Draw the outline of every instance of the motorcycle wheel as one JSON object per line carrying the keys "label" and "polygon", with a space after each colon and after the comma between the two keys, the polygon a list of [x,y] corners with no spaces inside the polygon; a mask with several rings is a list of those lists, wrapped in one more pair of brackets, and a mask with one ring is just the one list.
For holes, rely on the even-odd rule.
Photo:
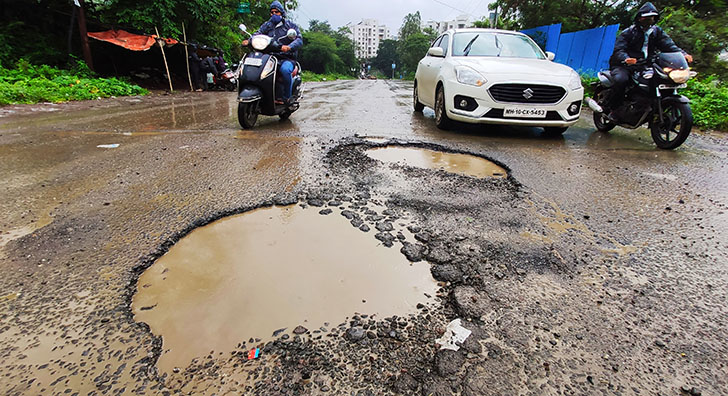
{"label": "motorcycle wheel", "polygon": [[684,143],[691,131],[693,120],[691,109],[688,103],[673,103],[663,107],[663,122],[660,122],[659,115],[655,114],[655,118],[651,125],[651,135],[658,148],[665,149],[675,149]]}
{"label": "motorcycle wheel", "polygon": [[238,103],[238,118],[240,126],[244,129],[249,129],[253,128],[256,122],[258,117],[257,106],[257,102],[251,103]]}
{"label": "motorcycle wheel", "polygon": [[417,84],[416,80],[414,84],[413,95],[413,108],[415,112],[421,113],[424,109],[424,105],[420,102],[419,103],[418,92]]}
{"label": "motorcycle wheel", "polygon": [[593,115],[593,119],[596,129],[600,132],[607,132],[613,129],[616,125],[608,119],[606,114],[594,112]]}

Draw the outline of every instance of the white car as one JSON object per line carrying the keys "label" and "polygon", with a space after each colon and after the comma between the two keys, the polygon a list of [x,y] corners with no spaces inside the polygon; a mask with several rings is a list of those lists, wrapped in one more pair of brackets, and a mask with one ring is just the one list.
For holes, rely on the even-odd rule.
{"label": "white car", "polygon": [[544,127],[547,134],[561,134],[579,119],[584,92],[579,74],[570,67],[553,62],[554,54],[549,52],[545,54],[531,38],[519,32],[491,29],[471,29],[451,29],[438,37],[429,49],[427,54],[419,63],[416,71],[413,96],[414,110],[421,113],[425,105],[434,109],[436,125],[442,129],[447,128],[452,120],[470,123],[482,123]]}

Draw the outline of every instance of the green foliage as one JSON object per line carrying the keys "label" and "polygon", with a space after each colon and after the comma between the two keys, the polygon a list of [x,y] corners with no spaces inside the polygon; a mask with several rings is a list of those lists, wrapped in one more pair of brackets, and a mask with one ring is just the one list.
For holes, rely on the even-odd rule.
{"label": "green foliage", "polygon": [[728,131],[728,87],[724,86],[715,76],[711,76],[704,79],[692,79],[688,81],[688,87],[680,92],[690,99],[695,125],[702,128]]}
{"label": "green foliage", "polygon": [[403,70],[408,73],[414,73],[416,70],[418,62],[425,56],[430,45],[430,40],[424,33],[415,33],[408,36],[404,41],[400,41],[398,51],[401,65]]}
{"label": "green foliage", "polygon": [[347,74],[333,73],[319,74],[308,71],[304,71],[301,75],[303,82],[318,82],[325,81],[346,80],[350,80],[355,78]]}
{"label": "green foliage", "polygon": [[403,42],[407,40],[411,35],[422,33],[421,28],[421,17],[419,11],[408,14],[404,17],[402,26],[399,31],[399,35],[398,39]]}
{"label": "green foliage", "polygon": [[109,79],[95,78],[83,62],[78,62],[75,68],[71,70],[62,70],[46,65],[35,66],[24,60],[20,60],[14,69],[8,69],[0,67],[0,105],[24,103],[52,102],[56,103],[74,100],[86,100],[104,97],[136,95],[146,95],[148,91],[122,80],[114,78]]}
{"label": "green foliage", "polygon": [[380,41],[377,56],[372,60],[371,64],[373,69],[379,70],[382,74],[391,76],[392,71],[391,64],[394,63],[397,65],[397,69],[401,68],[399,56],[397,50],[397,41],[389,39]]}
{"label": "green foliage", "polygon": [[336,31],[332,29],[327,21],[310,20],[310,30],[303,32],[304,47],[299,51],[299,59],[304,70],[309,70],[315,73],[335,73],[353,75],[352,69],[356,70],[359,66],[355,56],[355,49],[353,41],[347,35],[348,30],[345,28],[341,28]]}

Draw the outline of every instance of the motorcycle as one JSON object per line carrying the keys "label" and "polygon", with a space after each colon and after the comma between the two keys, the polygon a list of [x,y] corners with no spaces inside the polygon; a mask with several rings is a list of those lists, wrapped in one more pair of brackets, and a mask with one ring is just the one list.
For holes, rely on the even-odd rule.
{"label": "motorcycle", "polygon": [[[675,149],[684,143],[690,133],[693,123],[692,113],[688,98],[678,94],[678,89],[685,88],[688,80],[697,74],[690,70],[683,54],[679,52],[659,53],[648,59],[640,60],[630,68],[630,82],[625,92],[625,99],[617,109],[609,109],[612,92],[610,88],[615,84],[610,71],[602,71],[598,73],[598,81],[592,84],[594,91],[594,98],[586,98],[586,102],[593,111],[593,119],[598,132],[608,132],[617,125],[634,130],[647,122],[653,140],[660,149]],[[614,110],[612,117],[607,116]]]}
{"label": "motorcycle", "polygon": [[237,77],[236,73],[233,69],[237,70],[237,65],[233,65],[233,68],[227,68],[218,76],[213,77],[214,82],[214,86],[227,91],[235,91],[237,87]]}
{"label": "motorcycle", "polygon": [[[284,86],[283,81],[278,70],[279,63],[278,56],[281,52],[282,45],[272,38],[266,35],[251,35],[246,30],[245,25],[241,24],[239,28],[245,33],[251,36],[248,44],[254,51],[244,56],[238,69],[238,120],[242,128],[247,129],[253,128],[259,114],[271,116],[277,115],[282,119],[286,119],[300,107],[299,101],[302,95],[300,71],[300,64],[296,62],[293,73],[292,90],[292,95],[290,99],[282,104],[276,103],[275,98],[280,96]],[[293,39],[297,35],[295,30],[291,29],[287,33],[287,37]]]}

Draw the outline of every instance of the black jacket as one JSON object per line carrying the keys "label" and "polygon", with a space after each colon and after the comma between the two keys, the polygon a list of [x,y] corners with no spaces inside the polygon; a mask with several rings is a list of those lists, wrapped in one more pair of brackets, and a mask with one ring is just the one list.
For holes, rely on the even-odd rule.
{"label": "black jacket", "polygon": [[[644,42],[644,36],[645,32],[637,22],[640,17],[647,13],[657,13],[657,9],[649,2],[643,5],[636,14],[633,25],[623,31],[618,37],[615,44],[614,51],[609,61],[610,67],[623,66],[623,61],[628,58],[644,59],[644,55],[642,49]],[[652,31],[649,36],[648,47],[648,57],[654,55],[657,51],[664,52],[683,52],[661,28],[656,25],[652,27]]]}

